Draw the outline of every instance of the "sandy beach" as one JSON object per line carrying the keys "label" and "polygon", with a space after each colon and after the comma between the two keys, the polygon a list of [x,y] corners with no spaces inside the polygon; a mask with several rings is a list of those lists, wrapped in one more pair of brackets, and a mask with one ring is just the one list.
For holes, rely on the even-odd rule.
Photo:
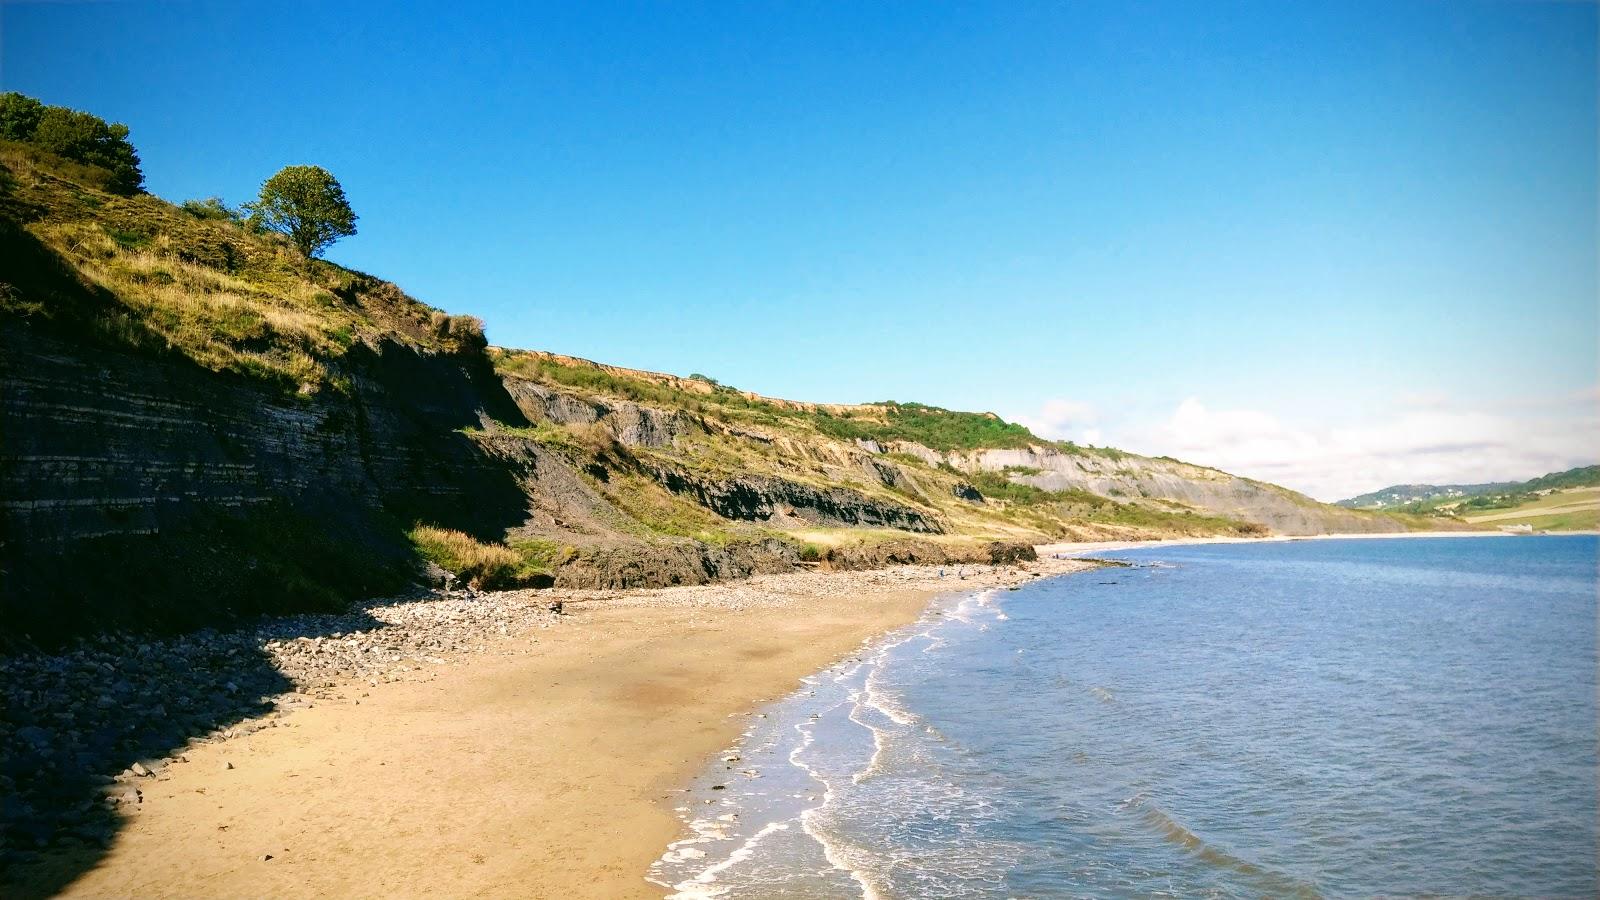
{"label": "sandy beach", "polygon": [[[303,691],[279,697],[275,713],[181,747],[144,777],[125,772],[107,791],[137,791],[138,800],[117,806],[122,823],[107,851],[85,866],[83,857],[50,856],[17,872],[16,895],[209,897],[434,895],[441,896],[661,896],[643,873],[681,829],[670,809],[705,762],[734,741],[758,706],[796,690],[800,678],[842,659],[889,630],[914,620],[936,595],[1084,570],[1079,554],[1125,548],[1238,541],[1225,538],[1137,542],[1067,543],[1037,547],[1041,559],[1021,567],[901,567],[867,572],[800,572],[716,585],[619,592],[539,591],[415,602],[379,616],[393,623],[367,633],[410,648],[400,674],[329,678],[326,649],[275,641],[277,667]],[[558,599],[566,609],[558,619],[542,609]]]}
{"label": "sandy beach", "polygon": [[[756,706],[795,690],[800,678],[848,655],[879,634],[913,620],[938,593],[1071,572],[1084,563],[1047,558],[1020,570],[969,566],[945,570],[908,567],[873,572],[795,573],[724,585],[568,597],[561,621],[496,637],[487,652],[447,656],[414,679],[337,684],[308,708],[296,708],[262,730],[187,746],[175,762],[136,782],[142,794],[105,856],[64,888],[65,897],[422,896],[660,896],[642,875],[680,829],[669,803],[709,757],[733,741]],[[67,880],[47,863],[27,873],[33,889]]]}

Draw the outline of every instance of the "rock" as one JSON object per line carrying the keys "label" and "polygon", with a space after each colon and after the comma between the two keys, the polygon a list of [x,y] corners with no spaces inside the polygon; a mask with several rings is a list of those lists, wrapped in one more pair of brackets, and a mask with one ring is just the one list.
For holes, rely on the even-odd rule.
{"label": "rock", "polygon": [[687,497],[729,520],[766,521],[775,518],[796,518],[816,525],[886,527],[921,533],[943,533],[943,527],[919,510],[906,505],[873,498],[856,490],[843,486],[820,487],[777,477],[753,474],[723,479],[714,479],[684,470],[661,467],[650,472],[668,490]]}
{"label": "rock", "polygon": [[260,860],[264,862],[274,859],[274,856],[271,854],[265,854],[261,855]]}
{"label": "rock", "polygon": [[985,549],[986,561],[994,565],[1004,565],[1037,560],[1038,556],[1033,546],[1025,543],[996,541],[988,544]]}
{"label": "rock", "polygon": [[141,762],[136,761],[129,768],[134,775],[142,777],[147,777],[155,774]]}
{"label": "rock", "polygon": [[234,769],[234,765],[229,761],[224,761],[222,764],[222,769],[225,771]]}
{"label": "rock", "polygon": [[16,730],[16,737],[38,748],[48,747],[52,741],[50,733],[44,729],[36,726],[25,726]]}
{"label": "rock", "polygon": [[129,787],[107,793],[104,798],[108,806],[137,804],[142,802],[142,792],[135,788]]}

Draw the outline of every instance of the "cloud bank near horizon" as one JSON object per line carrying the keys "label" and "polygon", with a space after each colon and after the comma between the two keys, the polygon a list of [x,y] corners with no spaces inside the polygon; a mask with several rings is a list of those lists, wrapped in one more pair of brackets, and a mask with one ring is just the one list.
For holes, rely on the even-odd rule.
{"label": "cloud bank near horizon", "polygon": [[1069,398],[1052,399],[1033,412],[1013,417],[1042,437],[1111,446],[1148,455],[1164,455],[1289,487],[1329,503],[1399,483],[1468,483],[1521,480],[1600,461],[1600,385],[1562,397],[1534,399],[1503,407],[1465,407],[1439,395],[1398,396],[1392,409],[1359,425],[1325,425],[1291,422],[1263,410],[1212,407],[1197,397],[1184,398],[1167,416],[1137,421],[1112,415],[1091,404]]}

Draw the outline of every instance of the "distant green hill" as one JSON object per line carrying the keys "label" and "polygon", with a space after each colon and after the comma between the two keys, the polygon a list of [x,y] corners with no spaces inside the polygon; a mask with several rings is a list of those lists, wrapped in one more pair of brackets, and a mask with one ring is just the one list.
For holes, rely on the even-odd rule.
{"label": "distant green hill", "polygon": [[1454,499],[1516,488],[1520,482],[1495,482],[1474,484],[1399,484],[1339,501],[1334,505],[1355,509],[1391,509],[1415,503],[1444,499]]}
{"label": "distant green hill", "polygon": [[1442,512],[1464,515],[1479,511],[1514,508],[1527,502],[1542,492],[1600,485],[1600,465],[1592,465],[1549,474],[1525,481],[1443,485],[1415,484],[1395,485],[1340,501],[1335,504],[1346,508],[1392,511],[1428,515]]}

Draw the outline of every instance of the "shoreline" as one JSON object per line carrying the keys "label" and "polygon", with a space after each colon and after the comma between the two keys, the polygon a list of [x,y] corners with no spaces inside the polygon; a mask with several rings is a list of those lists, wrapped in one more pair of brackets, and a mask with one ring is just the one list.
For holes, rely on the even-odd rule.
{"label": "shoreline", "polygon": [[[400,891],[480,896],[663,896],[644,875],[683,826],[669,806],[715,754],[735,742],[749,714],[798,690],[802,680],[918,619],[938,596],[1083,571],[1093,563],[1054,556],[1189,544],[1402,537],[1511,537],[1498,531],[1259,538],[1205,538],[1040,545],[1038,561],[1019,568],[982,566],[912,567],[846,572],[800,572],[704,586],[622,591],[538,591],[541,604],[560,599],[568,612],[556,625],[538,616],[508,630],[502,618],[498,636],[479,634],[481,646],[434,658],[408,676],[331,681],[317,691],[315,704],[298,694],[291,708],[229,728],[225,739],[193,741],[150,776],[118,780],[138,789],[114,842],[87,867],[55,853],[21,870],[16,896],[62,896],[328,894],[345,896]],[[470,599],[468,605],[529,604],[525,591]]]}
{"label": "shoreline", "polygon": [[[171,751],[170,763],[152,759],[147,777],[127,771],[105,789],[136,798],[115,807],[123,820],[109,847],[92,853],[53,851],[8,873],[10,896],[361,896],[434,892],[450,896],[662,896],[644,874],[682,827],[667,804],[716,752],[735,740],[749,713],[796,690],[802,678],[846,658],[880,636],[918,618],[935,596],[1089,569],[1090,562],[1044,559],[1018,567],[977,566],[903,567],[872,571],[788,573],[717,585],[629,591],[539,591],[540,601],[562,600],[567,613],[555,624],[536,616],[454,654],[445,651],[396,678],[335,679],[267,715]],[[528,605],[523,591],[462,602]]]}

